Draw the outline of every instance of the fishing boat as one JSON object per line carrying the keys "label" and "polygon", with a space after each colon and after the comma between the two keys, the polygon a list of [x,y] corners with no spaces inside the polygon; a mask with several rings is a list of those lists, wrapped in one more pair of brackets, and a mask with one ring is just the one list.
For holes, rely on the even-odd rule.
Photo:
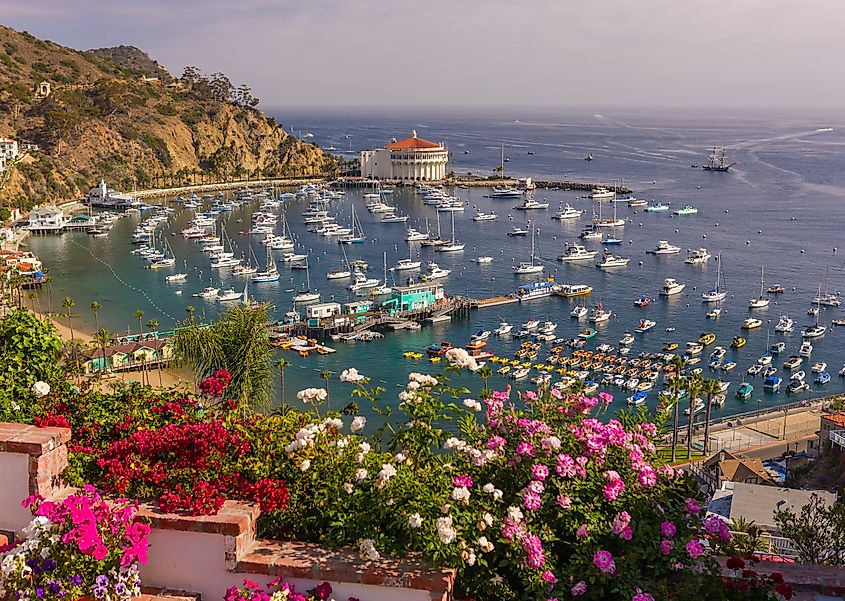
{"label": "fishing boat", "polygon": [[673,215],[680,216],[694,215],[698,213],[698,209],[688,204],[682,207],[682,208],[677,210],[673,212]]}
{"label": "fishing boat", "polygon": [[685,283],[679,282],[673,278],[666,278],[660,291],[660,294],[664,296],[670,296],[674,295],[679,294],[685,289]]}
{"label": "fishing boat", "polygon": [[752,309],[759,308],[763,308],[769,306],[770,302],[770,299],[764,295],[764,268],[761,266],[760,294],[757,298],[753,298],[748,301],[748,307]]}
{"label": "fishing boat", "polygon": [[646,319],[644,319],[639,322],[637,327],[635,328],[635,332],[640,333],[644,333],[651,330],[656,326],[656,322]]}
{"label": "fishing boat", "polygon": [[543,264],[537,261],[535,242],[536,227],[532,226],[531,231],[531,247],[530,262],[522,262],[515,266],[512,267],[515,274],[519,275],[539,273],[544,270]]}
{"label": "fishing boat", "polygon": [[706,164],[702,165],[702,170],[713,172],[728,172],[730,168],[735,164],[733,163],[729,163],[726,155],[726,151],[724,147],[722,148],[721,152],[717,152],[717,148],[714,146]]}
{"label": "fishing boat", "polygon": [[741,328],[747,330],[755,329],[760,327],[762,325],[762,321],[760,319],[749,317],[742,322]]}
{"label": "fishing boat", "polygon": [[726,285],[723,285],[724,279],[721,268],[722,262],[720,253],[717,257],[717,270],[715,288],[705,292],[701,296],[703,302],[719,302],[725,299],[727,295]]}
{"label": "fishing boat", "polygon": [[732,340],[731,345],[730,343],[731,348],[738,349],[743,347],[747,343],[747,339],[743,337],[739,336],[735,336]]}
{"label": "fishing boat", "polygon": [[665,240],[659,240],[656,247],[654,249],[650,249],[645,252],[648,254],[661,255],[672,254],[676,254],[680,252],[681,248],[670,244]]}
{"label": "fishing boat", "polygon": [[646,212],[664,212],[669,210],[671,208],[667,205],[664,205],[658,201],[648,206],[643,210]]}
{"label": "fishing boat", "polygon": [[576,244],[568,244],[564,254],[558,257],[558,261],[569,262],[573,262],[585,260],[592,260],[599,252],[594,250],[587,250],[584,246]]}
{"label": "fishing boat", "polygon": [[694,249],[689,251],[688,255],[684,261],[687,264],[697,265],[706,264],[711,256],[708,252],[706,248],[700,248],[698,249]]}
{"label": "fishing boat", "polygon": [[582,215],[584,211],[576,209],[567,203],[556,213],[552,215],[552,219],[560,220],[563,221],[568,220],[579,219]]}
{"label": "fishing boat", "polygon": [[504,336],[508,334],[512,331],[513,326],[506,322],[501,322],[497,328],[493,330],[493,334],[497,336]]}
{"label": "fishing boat", "polygon": [[753,387],[750,383],[746,382],[742,382],[739,387],[736,393],[736,397],[743,400],[750,398],[753,393]]}
{"label": "fishing boat", "polygon": [[794,322],[789,316],[785,315],[781,315],[777,323],[774,328],[776,332],[781,332],[783,333],[792,332],[794,328]]}
{"label": "fishing boat", "polygon": [[600,269],[609,269],[627,266],[630,260],[629,258],[622,257],[613,255],[609,253],[605,253],[605,254],[600,262],[596,264],[596,267]]}

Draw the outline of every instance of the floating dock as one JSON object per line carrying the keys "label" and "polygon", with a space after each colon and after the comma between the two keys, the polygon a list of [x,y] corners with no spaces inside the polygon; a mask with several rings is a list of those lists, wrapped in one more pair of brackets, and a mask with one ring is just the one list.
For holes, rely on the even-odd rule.
{"label": "floating dock", "polygon": [[479,308],[491,307],[515,303],[519,303],[519,298],[515,296],[499,296],[491,298],[482,299],[475,302],[476,307]]}

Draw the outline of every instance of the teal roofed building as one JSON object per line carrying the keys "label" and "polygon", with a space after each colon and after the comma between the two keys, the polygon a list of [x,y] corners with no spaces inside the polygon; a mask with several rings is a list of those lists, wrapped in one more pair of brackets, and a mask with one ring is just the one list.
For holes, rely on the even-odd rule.
{"label": "teal roofed building", "polygon": [[445,298],[445,292],[442,284],[435,282],[421,282],[407,285],[393,287],[392,295],[390,299],[381,304],[383,309],[388,311],[392,314],[399,312],[413,311],[429,308]]}

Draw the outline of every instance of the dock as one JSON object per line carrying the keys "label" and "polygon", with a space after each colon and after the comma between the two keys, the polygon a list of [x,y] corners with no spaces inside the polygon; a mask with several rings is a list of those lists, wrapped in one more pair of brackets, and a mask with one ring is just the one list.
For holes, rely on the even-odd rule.
{"label": "dock", "polygon": [[490,298],[478,300],[475,303],[475,307],[480,309],[481,308],[491,307],[515,303],[519,303],[519,298],[515,296],[498,296]]}

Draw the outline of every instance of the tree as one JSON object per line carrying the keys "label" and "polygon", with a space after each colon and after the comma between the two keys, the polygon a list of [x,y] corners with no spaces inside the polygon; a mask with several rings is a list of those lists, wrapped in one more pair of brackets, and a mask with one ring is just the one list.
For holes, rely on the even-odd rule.
{"label": "tree", "polygon": [[484,388],[482,393],[485,395],[489,394],[488,381],[489,377],[493,375],[492,369],[485,364],[478,372],[481,377],[483,381]]}
{"label": "tree", "polygon": [[109,331],[104,328],[101,328],[96,331],[92,339],[94,343],[101,351],[103,371],[106,371],[106,362],[105,349],[111,341],[113,337]]}
{"label": "tree", "polygon": [[[138,319],[139,327],[138,341],[141,342],[142,341],[144,332],[143,331],[142,319],[144,315],[144,311],[138,308],[135,312],[134,316]],[[146,354],[143,355],[141,370],[142,370],[142,383],[146,382],[145,381],[146,373]]]}
{"label": "tree", "polygon": [[74,300],[70,297],[65,297],[62,303],[62,307],[66,310],[64,315],[68,320],[68,326],[70,330],[71,337],[71,341],[74,342],[74,332],[72,324],[72,316],[71,310],[75,305]]}
{"label": "tree", "polygon": [[818,494],[813,493],[808,504],[802,507],[797,514],[790,506],[783,510],[777,508],[774,514],[775,523],[784,536],[790,539],[799,555],[799,562],[807,564],[845,565],[845,504],[838,502],[829,505]]}
{"label": "tree", "polygon": [[[159,325],[159,321],[152,319],[147,323],[147,327],[153,332],[157,334],[157,329]],[[159,375],[159,385],[163,387],[162,378],[162,357],[157,357],[157,364]]]}
{"label": "tree", "polygon": [[668,363],[675,368],[674,375],[669,381],[669,385],[673,400],[673,424],[672,447],[672,461],[676,461],[676,450],[678,439],[678,427],[679,417],[678,413],[681,388],[683,387],[684,381],[680,374],[685,362],[682,356],[677,355]]}
{"label": "tree", "polygon": [[91,302],[90,307],[94,315],[95,321],[95,329],[99,331],[98,313],[102,306],[98,301],[95,300]]}
{"label": "tree", "polygon": [[331,404],[330,405],[329,387],[329,382],[333,374],[333,372],[329,370],[322,370],[320,373],[320,378],[324,380],[324,384],[327,395],[326,396],[327,405],[330,410]]}
{"label": "tree", "polygon": [[191,305],[188,305],[185,309],[186,313],[188,314],[190,323],[193,324],[194,322],[194,317],[195,307]]}
{"label": "tree", "polygon": [[694,374],[692,377],[688,378],[686,386],[689,398],[689,416],[687,430],[687,439],[686,443],[687,449],[687,459],[691,459],[692,443],[696,413],[695,408],[695,403],[697,396],[701,391],[703,386],[703,377],[699,374]]}
{"label": "tree", "polygon": [[280,380],[280,413],[285,414],[287,409],[285,394],[285,380],[284,373],[286,368],[293,364],[283,358],[279,358],[274,363],[274,367],[279,368]]}
{"label": "tree", "polygon": [[272,386],[272,350],[267,333],[267,306],[251,309],[238,306],[228,309],[211,325],[188,323],[181,324],[176,330],[174,341],[174,355],[179,362],[193,369],[198,379],[203,379],[222,369],[228,370],[232,378],[226,391],[227,395],[255,408],[264,409],[269,406]]}
{"label": "tree", "polygon": [[703,447],[705,455],[709,452],[709,433],[713,398],[721,392],[720,382],[715,379],[707,379],[704,383],[702,390],[702,393],[706,395],[706,409],[704,437],[704,443]]}

